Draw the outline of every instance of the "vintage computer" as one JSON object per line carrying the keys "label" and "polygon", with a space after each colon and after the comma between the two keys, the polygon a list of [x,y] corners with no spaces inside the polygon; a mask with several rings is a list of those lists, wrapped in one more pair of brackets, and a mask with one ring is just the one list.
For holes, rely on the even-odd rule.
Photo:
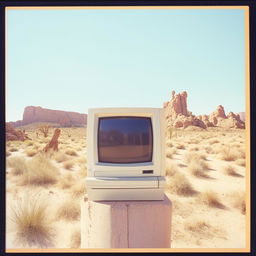
{"label": "vintage computer", "polygon": [[164,189],[166,184],[165,177],[165,163],[164,116],[163,109],[159,108],[95,108],[88,110],[87,127],[87,175],[86,179],[87,195],[89,200],[97,201],[128,200],[164,200]]}

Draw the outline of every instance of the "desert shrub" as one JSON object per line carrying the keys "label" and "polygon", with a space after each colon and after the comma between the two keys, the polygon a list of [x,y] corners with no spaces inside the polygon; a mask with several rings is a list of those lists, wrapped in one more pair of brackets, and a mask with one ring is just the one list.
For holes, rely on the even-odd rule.
{"label": "desert shrub", "polygon": [[191,236],[196,237],[198,237],[206,239],[210,239],[214,237],[225,238],[226,238],[226,232],[223,230],[210,224],[208,220],[197,219],[193,219],[186,222],[185,221],[184,228],[191,233]]}
{"label": "desert shrub", "polygon": [[243,159],[237,159],[235,162],[236,164],[244,167],[246,166],[246,161]]}
{"label": "desert shrub", "polygon": [[170,178],[167,177],[167,189],[170,191],[179,195],[186,196],[191,196],[195,194],[196,194],[196,192],[193,187],[189,181],[186,177],[186,176],[180,173],[176,173]]}
{"label": "desert shrub", "polygon": [[243,176],[238,173],[237,172],[233,166],[231,165],[226,165],[228,166],[224,167],[224,173],[230,176],[241,177]]}
{"label": "desert shrub", "polygon": [[74,162],[70,160],[63,162],[63,167],[66,169],[71,170],[73,168],[74,164]]}
{"label": "desert shrub", "polygon": [[202,192],[199,197],[199,200],[203,203],[211,207],[217,208],[221,208],[222,209],[226,207],[221,203],[221,202],[216,192],[215,192],[211,190],[207,190],[207,191]]}
{"label": "desert shrub", "polygon": [[13,217],[10,219],[16,224],[16,242],[23,245],[29,247],[34,246],[43,248],[53,246],[54,230],[51,225],[51,222],[48,217],[49,215],[47,211],[48,209],[46,204],[42,200],[38,200],[38,198],[30,198],[30,200],[22,200],[17,202],[17,206],[13,208]]}
{"label": "desert shrub", "polygon": [[67,189],[73,186],[75,182],[75,180],[72,174],[70,173],[63,175],[59,180],[59,186],[63,189]]}
{"label": "desert shrub", "polygon": [[199,160],[197,161],[194,160],[192,161],[188,164],[188,168],[191,173],[195,176],[198,177],[209,178],[209,175],[204,171],[208,169],[208,165],[202,160]]}
{"label": "desert shrub", "polygon": [[186,147],[182,144],[180,144],[176,146],[177,149],[181,149],[184,150],[185,148]]}
{"label": "desert shrub", "polygon": [[210,139],[208,142],[210,145],[220,143],[220,141],[216,139]]}
{"label": "desert shrub", "polygon": [[37,151],[32,149],[27,149],[29,150],[25,150],[27,151],[25,152],[27,156],[32,157],[36,155],[37,153]]}
{"label": "desert shrub", "polygon": [[204,149],[207,154],[211,154],[215,152],[214,151],[210,146],[206,146],[205,148],[204,146]]}
{"label": "desert shrub", "polygon": [[62,203],[57,212],[56,218],[59,219],[63,219],[69,221],[79,220],[80,218],[80,212],[81,214],[80,208],[80,204],[76,201],[72,199],[68,199]]}
{"label": "desert shrub", "polygon": [[11,152],[15,152],[20,151],[15,147],[11,148],[8,150]]}
{"label": "desert shrub", "polygon": [[222,160],[229,161],[233,161],[237,159],[238,157],[237,151],[236,151],[232,148],[227,147],[223,147],[220,152],[220,159]]}
{"label": "desert shrub", "polygon": [[234,207],[238,209],[239,209],[239,211],[243,214],[247,213],[246,212],[246,207],[245,196],[245,192],[243,191],[233,191],[235,192],[231,192],[229,196],[230,196],[231,202],[233,206]]}
{"label": "desert shrub", "polygon": [[166,163],[166,176],[173,176],[178,170],[177,165],[169,161]]}
{"label": "desert shrub", "polygon": [[65,151],[66,154],[72,156],[77,156],[77,155],[76,151],[72,149],[69,149]]}
{"label": "desert shrub", "polygon": [[8,151],[6,151],[6,157],[12,156],[10,155],[12,154]]}
{"label": "desert shrub", "polygon": [[72,195],[75,197],[79,197],[83,196],[86,192],[86,189],[85,182],[83,179],[82,181],[80,181],[73,186],[72,189]]}
{"label": "desert shrub", "polygon": [[26,172],[28,167],[27,164],[26,160],[24,158],[16,156],[8,158],[7,162],[7,166],[11,168],[11,173],[14,175],[21,175],[25,172]]}
{"label": "desert shrub", "polygon": [[202,160],[206,160],[206,156],[203,154],[201,154],[193,152],[189,152],[185,154],[185,162],[188,164],[192,162],[197,162]]}
{"label": "desert shrub", "polygon": [[81,232],[80,228],[78,228],[74,230],[73,231],[71,235],[70,242],[70,247],[73,248],[79,248],[81,244]]}
{"label": "desert shrub", "polygon": [[88,176],[87,175],[87,168],[84,166],[83,166],[79,169],[78,174],[79,175],[82,177]]}
{"label": "desert shrub", "polygon": [[57,182],[57,177],[59,173],[58,169],[56,168],[44,154],[37,154],[33,159],[29,160],[28,165],[27,171],[23,173],[23,179],[22,181],[23,185],[44,185],[53,184]]}
{"label": "desert shrub", "polygon": [[62,152],[57,152],[54,156],[55,160],[59,163],[63,162],[69,159],[69,157],[65,154]]}
{"label": "desert shrub", "polygon": [[79,157],[77,160],[78,163],[87,163],[87,158],[85,157]]}

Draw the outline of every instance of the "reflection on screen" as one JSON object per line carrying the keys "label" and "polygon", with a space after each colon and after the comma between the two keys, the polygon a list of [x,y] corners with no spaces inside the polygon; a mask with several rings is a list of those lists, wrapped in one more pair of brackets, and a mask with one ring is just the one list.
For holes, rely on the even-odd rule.
{"label": "reflection on screen", "polygon": [[107,117],[105,118],[99,118],[98,137],[98,150],[99,162],[120,163],[131,163],[150,162],[152,161],[153,143],[152,125],[151,118],[145,117]]}

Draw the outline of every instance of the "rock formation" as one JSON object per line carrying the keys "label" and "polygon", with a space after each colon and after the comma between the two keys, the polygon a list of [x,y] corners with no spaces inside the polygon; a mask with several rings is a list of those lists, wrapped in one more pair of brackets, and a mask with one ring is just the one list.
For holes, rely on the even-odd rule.
{"label": "rock formation", "polygon": [[187,106],[187,92],[185,91],[181,92],[183,93],[175,94],[175,91],[172,91],[172,97],[170,101],[164,103],[165,113],[166,118],[167,120],[167,124],[168,126],[172,126],[176,128],[185,128],[192,125],[194,126],[198,126],[205,129],[207,127],[206,126],[203,121],[193,115],[192,114],[192,113],[188,111]]}
{"label": "rock formation", "polygon": [[245,124],[240,118],[239,114],[235,114],[231,112],[226,116],[224,108],[221,104],[217,108],[212,114],[208,115],[204,115],[196,116],[191,113],[187,108],[187,92],[183,92],[175,95],[175,91],[172,91],[172,96],[170,101],[163,104],[165,110],[165,114],[167,121],[167,127],[171,126],[177,128],[186,128],[189,126],[196,126],[204,129],[208,127],[236,128],[241,128],[241,129],[245,128]]}
{"label": "rock formation", "polygon": [[44,147],[43,151],[46,152],[50,150],[51,149],[55,151],[58,151],[58,139],[60,135],[61,131],[61,130],[57,128],[56,130],[55,128],[54,134],[50,142]]}
{"label": "rock formation", "polygon": [[53,110],[40,107],[30,106],[29,106],[25,108],[23,115],[23,120],[20,120],[16,122],[8,122],[14,127],[16,127],[33,123],[40,122],[58,123],[61,126],[65,127],[78,126],[82,126],[86,125],[87,121],[87,116],[86,114],[82,114],[75,112],[70,112],[58,110]]}
{"label": "rock formation", "polygon": [[9,141],[13,141],[18,140],[23,141],[27,139],[29,139],[29,138],[23,131],[14,129],[11,124],[6,124],[6,140]]}

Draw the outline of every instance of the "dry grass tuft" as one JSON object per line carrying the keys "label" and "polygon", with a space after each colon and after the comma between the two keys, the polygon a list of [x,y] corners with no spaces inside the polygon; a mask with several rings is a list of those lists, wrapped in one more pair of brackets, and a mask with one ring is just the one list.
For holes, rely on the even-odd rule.
{"label": "dry grass tuft", "polygon": [[16,226],[16,242],[21,245],[30,247],[34,246],[44,248],[53,246],[54,231],[48,218],[47,205],[37,198],[35,201],[35,199],[27,201],[18,201],[18,204],[16,208],[13,208],[13,216],[12,220]]}
{"label": "dry grass tuft", "polygon": [[6,157],[12,156],[10,155],[12,154],[8,151],[6,151]]}
{"label": "dry grass tuft", "polygon": [[230,176],[239,177],[244,177],[238,173],[237,172],[233,166],[231,165],[229,165],[224,168],[224,173]]}
{"label": "dry grass tuft", "polygon": [[75,150],[71,149],[69,149],[65,151],[66,154],[72,156],[77,156],[78,155]]}
{"label": "dry grass tuft", "polygon": [[202,160],[196,161],[192,160],[194,161],[192,161],[188,164],[188,168],[189,170],[194,176],[204,178],[210,178],[210,177],[206,172],[205,174],[205,170],[209,169],[208,165],[203,161]]}
{"label": "dry grass tuft", "polygon": [[32,157],[36,155],[37,153],[37,151],[32,149],[27,149],[26,151],[26,155],[30,157]]}
{"label": "dry grass tuft", "polygon": [[246,165],[246,161],[243,159],[237,159],[235,162],[237,165],[245,167]]}
{"label": "dry grass tuft", "polygon": [[236,160],[239,156],[238,157],[238,152],[236,151],[232,148],[227,147],[223,147],[220,152],[220,159],[223,160],[228,161],[232,161]]}
{"label": "dry grass tuft", "polygon": [[184,150],[185,149],[185,145],[181,144],[180,144],[175,147],[178,149]]}
{"label": "dry grass tuft", "polygon": [[57,177],[59,173],[58,169],[56,168],[44,154],[39,154],[36,156],[28,162],[28,167],[27,171],[23,173],[22,179],[23,177],[22,184],[25,185],[44,185],[55,184],[57,181]]}
{"label": "dry grass tuft", "polygon": [[59,219],[63,219],[68,221],[72,221],[79,220],[80,218],[81,211],[80,208],[80,204],[72,199],[67,199],[67,200],[63,202],[59,209],[58,209],[56,218]]}
{"label": "dry grass tuft", "polygon": [[72,189],[72,195],[75,197],[80,197],[84,195],[85,195],[86,191],[85,180],[83,179],[84,180],[80,181],[73,186]]}
{"label": "dry grass tuft", "polygon": [[69,173],[64,175],[60,178],[62,179],[59,179],[59,184],[57,184],[61,187],[60,188],[64,189],[68,189],[72,187],[74,185],[75,181],[75,179],[71,173]]}
{"label": "dry grass tuft", "polygon": [[71,235],[70,242],[70,248],[80,248],[81,244],[81,232],[80,228],[78,228],[74,230]]}
{"label": "dry grass tuft", "polygon": [[177,174],[178,169],[177,165],[169,161],[166,163],[166,176],[173,176],[176,172]]}
{"label": "dry grass tuft", "polygon": [[58,152],[54,155],[54,159],[59,163],[63,162],[69,159],[69,157],[65,154],[62,152]]}
{"label": "dry grass tuft", "polygon": [[198,193],[194,190],[194,189],[189,181],[186,177],[186,176],[180,173],[176,173],[170,178],[167,177],[167,189],[176,194],[184,196],[192,196]]}
{"label": "dry grass tuft", "polygon": [[210,239],[214,237],[224,238],[225,240],[226,236],[226,232],[225,231],[213,226],[209,223],[209,221],[198,219],[193,219],[189,221],[187,221],[184,225],[185,229],[189,232],[190,232],[193,237],[198,237],[206,239]]}
{"label": "dry grass tuft", "polygon": [[66,169],[71,170],[74,166],[74,162],[70,160],[63,162],[63,167]]}
{"label": "dry grass tuft", "polygon": [[11,152],[15,152],[19,151],[17,148],[13,147],[14,148],[10,148],[9,151]]}
{"label": "dry grass tuft", "polygon": [[84,166],[80,168],[78,172],[78,175],[82,177],[86,177],[87,175],[87,168]]}
{"label": "dry grass tuft", "polygon": [[25,159],[21,157],[16,156],[8,158],[7,163],[7,167],[8,165],[11,169],[11,173],[14,175],[23,175],[23,173],[27,171],[27,163]]}
{"label": "dry grass tuft", "polygon": [[207,190],[207,191],[202,192],[199,197],[199,200],[203,203],[211,207],[223,209],[227,208],[221,203],[221,202],[216,192],[215,192],[211,190]]}
{"label": "dry grass tuft", "polygon": [[229,194],[231,201],[231,202],[233,206],[234,207],[238,209],[239,209],[242,214],[245,214],[246,212],[245,192],[243,191],[235,191],[231,193],[230,192],[230,196]]}

